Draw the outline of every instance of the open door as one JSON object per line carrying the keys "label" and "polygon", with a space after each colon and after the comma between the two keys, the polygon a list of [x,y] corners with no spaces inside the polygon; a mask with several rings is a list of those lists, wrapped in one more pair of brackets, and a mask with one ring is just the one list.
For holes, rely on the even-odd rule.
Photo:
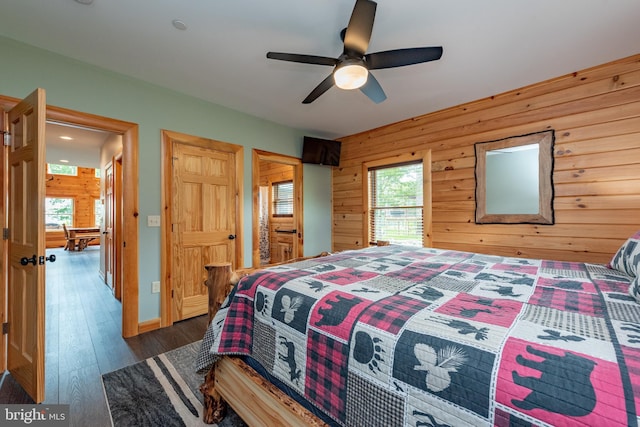
{"label": "open door", "polygon": [[[254,149],[252,153],[253,214],[253,220],[252,237],[253,241],[252,254],[252,262],[254,268],[276,263],[303,256],[303,179],[301,159],[285,155]],[[264,225],[260,218],[261,208],[261,187],[266,186],[270,188],[275,181],[289,181],[293,182],[292,207],[292,215],[286,218],[278,218],[279,224],[273,223],[272,210],[269,206],[269,225]],[[271,256],[267,263],[263,263],[260,245],[264,238],[263,227],[265,227]],[[269,189],[268,193],[272,198],[273,191]],[[272,206],[272,199],[267,203]]]}
{"label": "open door", "polygon": [[114,278],[115,261],[114,256],[114,221],[115,215],[114,204],[115,200],[114,183],[114,176],[113,163],[109,162],[105,167],[105,187],[104,210],[104,229],[103,234],[105,261],[104,271],[106,284],[110,287],[115,295]]}
{"label": "open door", "polygon": [[7,365],[9,371],[36,403],[44,401],[45,309],[45,261],[50,261],[45,253],[44,219],[45,165],[45,131],[46,109],[45,93],[44,89],[37,89],[8,112],[8,119],[5,125],[10,136],[7,168],[8,172],[8,243],[7,247],[8,267],[8,322]]}

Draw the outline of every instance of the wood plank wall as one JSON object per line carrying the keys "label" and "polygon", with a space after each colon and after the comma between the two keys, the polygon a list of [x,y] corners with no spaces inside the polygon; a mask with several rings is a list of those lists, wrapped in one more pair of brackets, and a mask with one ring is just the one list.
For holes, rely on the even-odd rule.
{"label": "wood plank wall", "polygon": [[[78,167],[78,176],[55,175],[46,174],[46,197],[74,198],[74,227],[91,227],[95,225],[94,200],[100,198],[100,178],[95,178],[95,169]],[[46,234],[46,248],[65,247],[64,231],[48,231]]]}
{"label": "wood plank wall", "polygon": [[[278,233],[274,230],[279,229],[291,230],[295,228],[293,221],[293,217],[273,217],[271,214],[269,225],[269,236],[271,257],[270,262],[273,263],[282,262],[293,257],[292,249],[293,245],[293,234]],[[266,161],[260,161],[260,185],[269,187],[269,193],[271,199],[271,184],[286,181],[293,181],[293,166],[284,164]],[[270,213],[272,208],[270,204]]]}
{"label": "wood plank wall", "polygon": [[[432,239],[434,247],[510,256],[607,263],[620,245],[640,227],[640,54],[606,64],[515,90],[343,138],[340,166],[333,169],[333,251],[363,247],[364,208],[362,201],[362,163],[419,150],[432,150]],[[547,130],[555,129],[554,170],[554,193],[555,225],[507,224],[475,224],[474,143]]]}

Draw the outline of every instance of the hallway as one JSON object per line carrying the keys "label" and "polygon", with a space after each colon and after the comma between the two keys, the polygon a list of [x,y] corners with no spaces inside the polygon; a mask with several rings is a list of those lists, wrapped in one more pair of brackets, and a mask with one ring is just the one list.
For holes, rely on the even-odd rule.
{"label": "hallway", "polygon": [[[56,254],[56,263],[47,263],[46,291],[45,404],[70,404],[71,426],[110,426],[110,419],[101,384],[101,375],[203,338],[207,323],[206,316],[201,316],[175,324],[171,327],[150,332],[124,340],[121,335],[121,303],[115,299],[110,290],[102,281],[98,273],[100,246],[91,246],[81,252],[68,252],[61,248],[47,250],[47,255]],[[0,403],[32,403],[31,399],[6,372],[0,380]]]}

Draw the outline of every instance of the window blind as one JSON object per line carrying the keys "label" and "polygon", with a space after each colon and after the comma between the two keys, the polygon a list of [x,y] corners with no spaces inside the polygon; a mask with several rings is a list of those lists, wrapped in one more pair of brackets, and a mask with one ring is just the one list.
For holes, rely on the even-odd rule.
{"label": "window blind", "polygon": [[373,168],[368,169],[369,187],[369,228],[371,241],[384,240],[399,244],[406,244],[422,246],[423,222],[423,185],[422,162],[419,161]]}
{"label": "window blind", "polygon": [[293,181],[287,181],[285,182],[272,183],[273,211],[273,216],[293,216]]}

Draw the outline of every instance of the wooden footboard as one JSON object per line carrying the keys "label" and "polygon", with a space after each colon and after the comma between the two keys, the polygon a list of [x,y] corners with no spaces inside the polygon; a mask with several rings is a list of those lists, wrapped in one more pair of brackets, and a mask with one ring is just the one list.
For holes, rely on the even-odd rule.
{"label": "wooden footboard", "polygon": [[[326,426],[326,424],[256,372],[238,357],[224,356],[208,372],[200,389],[204,396],[204,406],[203,421],[209,424],[218,423],[224,418],[228,403],[248,425],[253,426]],[[205,266],[207,277],[205,283],[209,292],[209,324],[233,286],[244,276],[260,269],[242,269],[231,272],[231,263],[218,263]],[[289,263],[316,257],[308,257],[286,261]],[[317,257],[329,255],[324,252]]]}

